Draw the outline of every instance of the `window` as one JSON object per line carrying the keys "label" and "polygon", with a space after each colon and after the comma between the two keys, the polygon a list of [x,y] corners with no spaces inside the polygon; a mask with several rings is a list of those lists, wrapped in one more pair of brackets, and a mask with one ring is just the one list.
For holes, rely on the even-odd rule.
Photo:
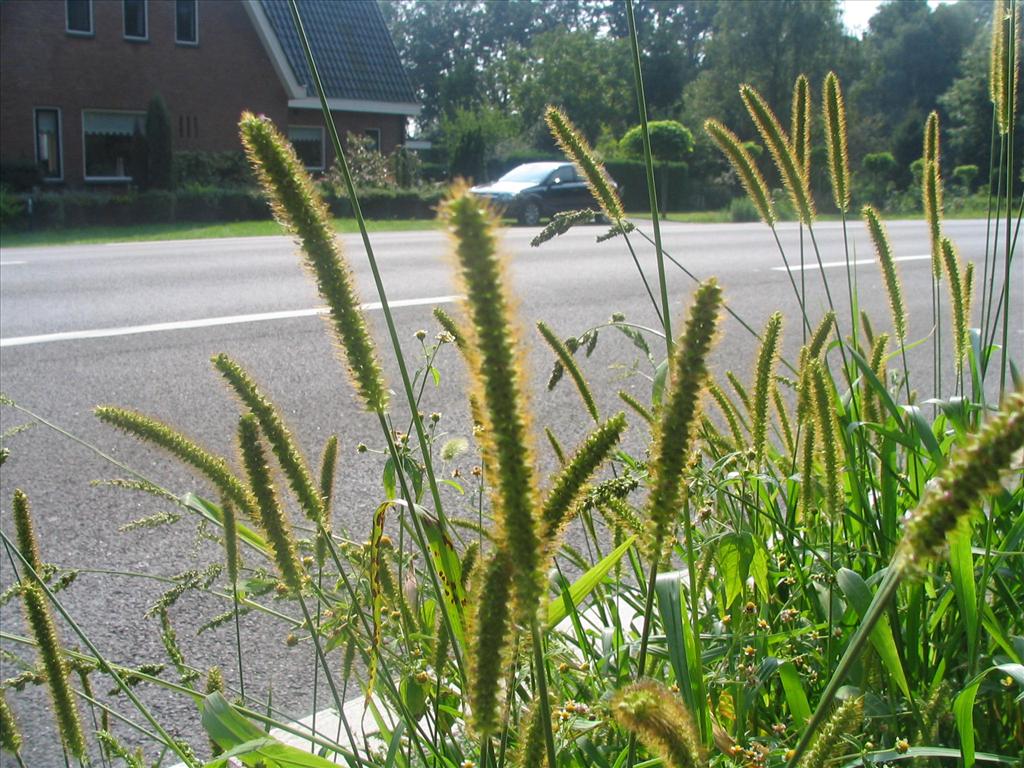
{"label": "window", "polygon": [[87,180],[130,180],[132,176],[132,159],[140,139],[144,133],[145,113],[85,111],[83,115],[83,131],[85,176]]}
{"label": "window", "polygon": [[381,134],[380,129],[372,128],[374,129],[365,129],[364,134],[371,142],[369,148],[379,152],[381,147]]}
{"label": "window", "polygon": [[147,5],[146,0],[123,0],[124,37],[128,39],[141,40],[148,40],[147,23]]}
{"label": "window", "polygon": [[66,8],[66,31],[71,34],[93,35],[93,27],[92,0],[65,0]]}
{"label": "window", "polygon": [[198,0],[176,0],[175,21],[176,26],[175,39],[178,44],[198,44]]}
{"label": "window", "polygon": [[50,181],[58,181],[63,179],[61,130],[60,111],[56,108],[35,109],[36,162],[44,179]]}
{"label": "window", "polygon": [[308,170],[323,170],[325,166],[324,159],[324,144],[323,131],[322,127],[300,126],[289,126],[288,131],[288,136],[299,158]]}

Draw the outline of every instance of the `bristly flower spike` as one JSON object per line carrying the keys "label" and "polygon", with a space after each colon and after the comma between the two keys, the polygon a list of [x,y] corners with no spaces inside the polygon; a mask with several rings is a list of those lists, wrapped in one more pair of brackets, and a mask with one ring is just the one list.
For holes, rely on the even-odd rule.
{"label": "bristly flower spike", "polygon": [[802,170],[798,165],[791,145],[777,118],[759,93],[751,85],[745,84],[740,86],[741,97],[754,123],[768,148],[779,171],[780,176],[803,223],[807,225],[812,224],[815,213],[808,180],[803,175]]}
{"label": "bristly flower spike", "polygon": [[71,753],[80,758],[85,754],[86,746],[78,710],[67,679],[68,669],[63,657],[54,623],[49,610],[48,599],[37,584],[26,582],[23,586],[22,595],[28,621],[45,671],[61,738]]}
{"label": "bristly flower spike", "polygon": [[791,139],[795,157],[805,179],[809,180],[810,176],[811,108],[811,97],[809,79],[801,73],[795,83],[792,101],[791,120]]}
{"label": "bristly flower spike", "polygon": [[927,117],[925,127],[923,147],[923,158],[925,162],[934,162],[941,166],[940,149],[940,133],[939,116],[937,111],[933,110]]}
{"label": "bristly flower spike", "polygon": [[259,512],[256,501],[249,490],[231,471],[223,458],[211,454],[188,438],[159,421],[135,412],[110,406],[99,406],[94,410],[99,419],[138,438],[163,448],[207,477],[221,493],[239,505],[252,520],[259,521]]}
{"label": "bristly flower spike", "polygon": [[337,464],[338,446],[338,439],[335,434],[328,438],[321,457],[320,478],[320,494],[323,501],[323,509],[322,528],[318,533],[316,540],[316,554],[318,563],[322,566],[326,557],[328,546],[328,539],[331,534],[331,515],[334,481]]}
{"label": "bristly flower spike", "polygon": [[238,546],[237,521],[235,511],[230,501],[226,500],[222,501],[223,530],[227,575],[233,589],[237,587],[238,579],[238,572],[240,561]]}
{"label": "bristly flower spike", "polygon": [[925,161],[922,180],[922,201],[930,238],[931,245],[933,273],[937,277],[941,276],[942,268],[941,239],[941,223],[943,211],[943,189],[939,163]]}
{"label": "bristly flower spike", "polygon": [[966,312],[970,301],[965,298],[964,280],[959,257],[954,246],[950,240],[944,237],[941,241],[942,262],[946,273],[951,302],[951,306],[954,336],[955,368],[959,372],[962,367],[969,343],[969,322]]}
{"label": "bristly flower spike", "polygon": [[825,367],[818,359],[810,361],[809,371],[816,424],[815,432],[820,444],[824,462],[827,512],[833,520],[837,520],[843,509],[843,500],[839,461],[840,446],[838,426]]}
{"label": "bristly flower spike", "polygon": [[498,547],[507,549],[516,585],[517,607],[527,621],[536,609],[541,592],[540,565],[535,477],[528,440],[526,400],[520,388],[521,373],[515,337],[509,319],[509,303],[503,277],[502,261],[498,258],[494,214],[463,188],[456,187],[443,207],[443,213],[454,237],[460,276],[465,289],[472,342],[468,346],[471,370],[479,393],[477,398],[486,422],[483,436],[490,477],[494,478],[493,507],[501,541]]}
{"label": "bristly flower spike", "polygon": [[12,754],[18,754],[22,744],[22,736],[13,713],[8,704],[4,690],[0,687],[0,748]]}
{"label": "bristly flower spike", "polygon": [[303,584],[303,572],[297,556],[288,521],[279,504],[260,441],[258,422],[252,414],[247,414],[240,419],[238,433],[239,446],[244,464],[258,504],[262,526],[273,552],[274,558],[284,582],[293,593],[300,594]]}
{"label": "bristly flower spike", "polygon": [[882,271],[896,335],[901,343],[906,342],[907,314],[903,299],[902,289],[887,231],[876,210],[870,206],[864,206],[862,213],[877,254]]}
{"label": "bristly flower spike", "polygon": [[499,727],[498,707],[500,682],[503,675],[511,621],[510,608],[513,568],[507,553],[499,548],[486,564],[469,625],[471,649],[469,656],[469,693],[474,727],[480,734],[489,734]]}
{"label": "bristly flower spike", "polygon": [[903,539],[898,549],[906,563],[921,565],[943,553],[948,536],[964,521],[986,493],[998,483],[1000,475],[1012,462],[1016,453],[1024,446],[1024,388],[1008,395],[1002,405],[1000,412],[989,419],[977,434],[972,435],[948,465],[928,487],[918,506],[907,515]]}
{"label": "bristly flower spike", "polygon": [[[997,127],[1001,135],[1006,135],[1010,129],[1016,109],[1020,62],[1021,10],[1021,3],[1016,3],[1012,13],[1005,0],[995,0],[993,8],[991,54],[990,67],[990,97],[995,107]],[[1009,50],[1012,29],[1013,51]]]}
{"label": "bristly flower spike", "polygon": [[637,736],[654,754],[662,758],[668,768],[697,768],[707,765],[699,735],[691,715],[679,697],[662,684],[649,679],[637,682],[620,690],[611,701],[612,713],[621,726]]}
{"label": "bristly flower spike", "polygon": [[544,321],[537,321],[537,327],[539,332],[555,353],[558,361],[564,369],[568,371],[588,412],[596,424],[600,421],[595,401],[572,353]]}
{"label": "bristly flower spike", "polygon": [[29,500],[27,495],[20,489],[15,489],[12,501],[12,508],[15,524],[17,545],[22,556],[36,573],[41,573],[42,562],[38,546],[38,542],[31,517]]}
{"label": "bristly flower spike", "polygon": [[387,405],[387,392],[373,342],[360,307],[351,273],[341,254],[326,208],[289,141],[277,131],[269,120],[244,112],[239,124],[242,141],[251,164],[271,201],[275,215],[284,226],[297,235],[301,243],[307,265],[316,279],[318,291],[329,307],[331,322],[349,367],[356,388],[369,411],[383,412]]}
{"label": "bristly flower spike", "polygon": [[863,698],[849,699],[838,707],[820,731],[813,744],[799,763],[798,768],[823,768],[830,763],[837,750],[842,748],[844,737],[856,732],[863,719]]}
{"label": "bristly flower spike", "polygon": [[670,388],[657,430],[651,460],[652,489],[648,500],[648,530],[650,534],[650,556],[653,562],[660,561],[663,545],[677,518],[682,486],[682,474],[689,456],[700,398],[707,378],[707,358],[716,332],[718,315],[722,302],[722,292],[717,282],[712,279],[701,284],[695,293],[685,330],[678,340],[670,365]]}
{"label": "bristly flower spike", "polygon": [[290,486],[308,519],[326,527],[330,524],[324,512],[323,499],[312,477],[306,461],[299,451],[276,407],[262,393],[247,372],[237,363],[223,353],[212,358],[213,365],[222,375],[245,405],[256,418],[282,468]]}
{"label": "bristly flower spike", "polygon": [[545,120],[553,137],[566,156],[571,159],[586,180],[593,196],[598,203],[606,217],[613,223],[619,223],[625,216],[621,201],[612,186],[603,165],[596,160],[589,145],[562,110],[553,106],[548,106],[545,111]]}
{"label": "bristly flower spike", "polygon": [[847,132],[845,107],[838,78],[834,72],[829,72],[825,79],[823,93],[823,110],[834,199],[837,208],[844,213],[849,210],[851,193],[849,164],[847,146]]}
{"label": "bristly flower spike", "polygon": [[773,371],[778,355],[783,317],[779,311],[769,317],[763,334],[755,369],[755,382],[752,400],[752,442],[756,458],[760,462],[764,455],[767,438],[768,419],[769,409],[775,382]]}
{"label": "bristly flower spike", "polygon": [[705,131],[719,147],[736,173],[763,222],[771,226],[776,222],[776,216],[773,203],[769,194],[767,185],[753,159],[733,132],[716,120],[708,119],[704,124]]}

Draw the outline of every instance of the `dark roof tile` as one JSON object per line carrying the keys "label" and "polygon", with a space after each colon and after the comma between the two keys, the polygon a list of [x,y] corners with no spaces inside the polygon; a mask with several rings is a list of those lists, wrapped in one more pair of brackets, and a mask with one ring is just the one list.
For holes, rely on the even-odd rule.
{"label": "dark roof tile", "polygon": [[[416,99],[376,0],[298,0],[299,12],[328,97],[333,98],[416,104]],[[315,92],[299,39],[286,0],[261,0],[263,9],[299,83],[306,85],[307,95],[314,96]]]}

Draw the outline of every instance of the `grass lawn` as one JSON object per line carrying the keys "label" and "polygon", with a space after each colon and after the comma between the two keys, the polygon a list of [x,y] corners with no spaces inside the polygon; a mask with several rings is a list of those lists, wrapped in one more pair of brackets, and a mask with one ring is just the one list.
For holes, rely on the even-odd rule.
{"label": "grass lawn", "polygon": [[[126,227],[92,227],[57,230],[4,233],[0,236],[0,246],[6,248],[15,247],[171,240],[283,235],[285,230],[273,220],[206,224],[192,223],[151,224]],[[429,230],[440,228],[437,220],[373,220],[367,222],[370,232]],[[356,233],[358,229],[354,219],[334,219],[334,225],[339,234]]]}

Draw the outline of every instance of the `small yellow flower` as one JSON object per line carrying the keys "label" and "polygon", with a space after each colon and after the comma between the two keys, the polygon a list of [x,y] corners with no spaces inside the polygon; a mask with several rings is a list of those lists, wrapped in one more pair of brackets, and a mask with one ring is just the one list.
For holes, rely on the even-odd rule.
{"label": "small yellow flower", "polygon": [[906,739],[901,738],[896,740],[894,748],[897,752],[901,754],[905,754],[909,750],[910,746],[909,741]]}

